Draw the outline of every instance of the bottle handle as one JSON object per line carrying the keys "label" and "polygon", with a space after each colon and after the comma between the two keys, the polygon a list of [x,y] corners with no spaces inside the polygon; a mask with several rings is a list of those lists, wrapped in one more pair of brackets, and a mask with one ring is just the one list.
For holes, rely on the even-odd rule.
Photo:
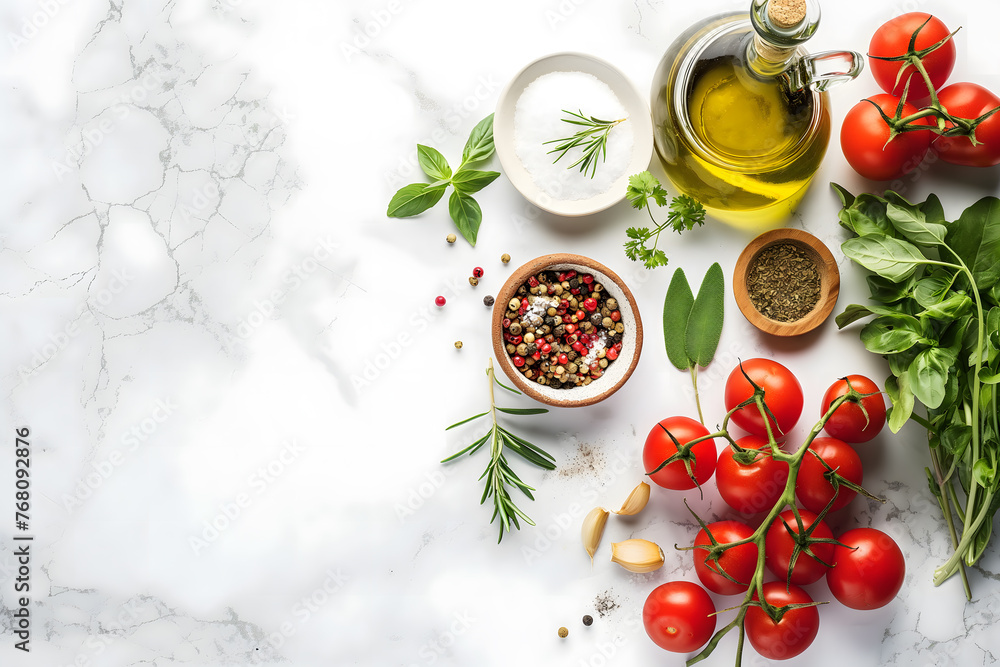
{"label": "bottle handle", "polygon": [[808,87],[817,92],[823,92],[832,87],[856,78],[864,70],[864,58],[860,53],[853,51],[829,51],[802,56],[790,71],[792,90],[800,90]]}

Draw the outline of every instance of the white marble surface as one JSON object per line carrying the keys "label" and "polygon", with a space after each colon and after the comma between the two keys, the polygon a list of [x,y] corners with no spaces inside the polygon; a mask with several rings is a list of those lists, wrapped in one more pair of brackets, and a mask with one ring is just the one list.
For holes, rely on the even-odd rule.
{"label": "white marble surface", "polygon": [[[0,243],[4,405],[0,476],[0,663],[7,665],[584,665],[683,664],[648,641],[638,620],[643,599],[658,582],[695,576],[689,561],[670,547],[692,540],[695,526],[677,496],[656,488],[649,508],[633,520],[612,520],[593,568],[579,546],[579,520],[595,504],[617,505],[641,478],[640,444],[655,420],[694,411],[686,376],[668,365],[656,323],[670,270],[645,272],[623,256],[624,228],[640,219],[624,203],[592,218],[564,222],[529,206],[502,176],[478,197],[486,214],[477,248],[443,242],[452,227],[443,204],[415,220],[386,219],[385,206],[397,187],[417,179],[414,144],[429,142],[454,161],[474,123],[490,112],[504,83],[526,63],[545,53],[576,49],[606,58],[646,90],[661,53],[685,26],[707,14],[741,9],[746,2],[531,0],[491,3],[450,0],[175,0],[8,0],[0,11],[3,89]],[[625,388],[597,407],[533,417],[531,436],[558,457],[558,471],[546,474],[520,466],[538,498],[522,506],[539,524],[497,542],[487,509],[478,505],[483,456],[444,467],[436,462],[468,440],[470,431],[445,435],[444,426],[482,409],[488,397],[482,371],[491,352],[484,294],[495,292],[515,265],[542,253],[584,253],[619,271],[634,291],[648,328],[642,362]],[[794,665],[992,665],[1000,649],[993,627],[1000,563],[995,545],[970,573],[975,600],[966,604],[956,579],[935,590],[930,573],[948,552],[947,535],[924,481],[925,447],[920,429],[907,428],[894,437],[886,433],[862,450],[868,487],[889,499],[884,506],[855,501],[834,524],[876,526],[895,536],[907,554],[908,574],[900,597],[885,609],[862,614],[833,604],[823,609],[820,637]],[[782,342],[753,332],[730,299],[720,353],[700,382],[710,413],[720,414],[722,378],[737,357],[774,356],[801,375],[810,411],[831,379],[849,371],[883,377],[881,361],[863,350],[854,331],[838,333],[832,323],[801,339]],[[895,13],[916,8],[938,12],[961,31],[957,76],[1000,89],[1000,65],[989,54],[999,10],[989,3],[827,1],[825,24],[810,48],[866,48],[872,28]],[[29,427],[32,456],[31,654],[14,649],[16,559],[13,518],[13,430]],[[794,223],[824,239],[842,261],[842,306],[866,298],[863,276],[841,256],[830,179],[863,190],[834,145]],[[669,241],[671,264],[698,276],[716,259],[729,272],[748,236],[715,224]],[[904,185],[914,199],[937,191],[951,213],[997,187],[997,173],[941,169],[938,164]],[[653,574],[631,575],[608,562],[611,540],[645,537],[667,547],[668,565]],[[835,118],[875,87],[869,74],[833,92]],[[688,493],[692,507],[707,517],[725,512],[711,484],[703,499]],[[734,642],[728,638],[707,664],[731,664]],[[476,264],[487,272],[476,290],[465,281]],[[598,615],[597,597],[618,605]],[[749,648],[743,664],[764,664]]]}

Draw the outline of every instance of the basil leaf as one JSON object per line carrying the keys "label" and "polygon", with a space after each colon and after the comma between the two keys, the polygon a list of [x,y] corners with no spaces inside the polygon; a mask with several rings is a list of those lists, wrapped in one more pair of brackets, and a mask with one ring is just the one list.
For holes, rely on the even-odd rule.
{"label": "basil leaf", "polygon": [[936,271],[933,275],[927,275],[917,282],[913,291],[913,297],[920,306],[924,308],[928,308],[943,301],[948,292],[951,288],[958,274],[957,272],[943,274]]}
{"label": "basil leaf", "polygon": [[873,314],[868,308],[857,304],[851,304],[840,314],[836,316],[835,321],[839,329],[841,329],[863,318]]}
{"label": "basil leaf", "polygon": [[664,342],[668,359],[678,370],[687,370],[691,368],[692,362],[687,353],[685,336],[689,317],[694,300],[694,296],[683,270],[679,268],[674,272],[665,297],[663,309],[663,320]]}
{"label": "basil leaf", "polygon": [[905,283],[898,283],[894,282],[875,274],[869,274],[867,278],[871,298],[882,303],[894,303],[908,296],[913,288],[909,280]]}
{"label": "basil leaf", "polygon": [[943,207],[938,197],[932,193],[928,197],[919,207],[927,221],[931,223],[947,224]]}
{"label": "basil leaf", "polygon": [[838,184],[831,182],[831,186],[841,200],[842,206],[844,208],[851,207],[855,200],[854,195]]}
{"label": "basil leaf", "polygon": [[918,354],[909,368],[907,374],[914,395],[926,406],[931,409],[940,407],[945,397],[948,374],[949,363],[947,353],[939,348],[930,347]]}
{"label": "basil leaf", "polygon": [[861,331],[860,335],[862,341],[868,350],[880,354],[891,354],[904,351],[919,343],[928,342],[921,334],[920,324],[917,319],[907,315],[899,314],[890,316],[880,316],[868,323]]}
{"label": "basil leaf", "polygon": [[482,211],[475,199],[454,189],[449,201],[449,212],[457,227],[464,237],[473,247],[476,243],[478,232],[482,219]]}
{"label": "basil leaf", "polygon": [[423,212],[434,206],[443,196],[446,187],[432,187],[428,184],[416,183],[403,187],[392,197],[387,210],[387,216],[399,218],[410,217]]}
{"label": "basil leaf", "polygon": [[462,154],[462,165],[483,160],[491,156],[494,151],[494,145],[493,126],[494,114],[490,114],[476,125],[469,137]]}
{"label": "basil leaf", "polygon": [[954,320],[961,316],[973,306],[972,300],[967,295],[956,293],[943,301],[928,307],[919,315],[922,317],[927,317],[938,320],[947,321]]}
{"label": "basil leaf", "polygon": [[917,247],[906,241],[890,237],[866,236],[849,239],[842,244],[842,249],[847,256],[865,268],[893,282],[900,282],[911,276],[919,266],[928,262]]}
{"label": "basil leaf", "polygon": [[893,433],[897,433],[909,419],[914,409],[914,397],[909,385],[908,377],[904,373],[901,377],[889,376],[886,381],[885,387],[892,404],[888,418],[888,426]]}
{"label": "basil leaf", "polygon": [[941,431],[940,444],[951,456],[958,458],[962,457],[971,441],[972,435],[972,431],[971,427],[964,424],[953,424]]}
{"label": "basil leaf", "polygon": [[904,352],[887,355],[888,365],[892,374],[898,378],[905,375],[910,365],[920,350],[912,348]]}
{"label": "basil leaf", "polygon": [[859,236],[874,235],[895,236],[894,229],[887,215],[887,203],[885,199],[866,193],[861,193],[852,207],[850,216],[854,230]]}
{"label": "basil leaf", "polygon": [[992,487],[995,481],[996,473],[995,468],[988,463],[984,458],[979,458],[973,465],[973,480],[981,486],[988,489]]}
{"label": "basil leaf", "polygon": [[889,202],[887,206],[887,215],[894,228],[907,239],[915,244],[923,246],[933,246],[944,245],[947,231],[945,225],[928,222],[922,211],[913,206],[903,207]]}
{"label": "basil leaf", "polygon": [[481,171],[462,168],[452,177],[451,182],[455,189],[467,194],[474,194],[494,181],[501,173],[494,171]]}
{"label": "basil leaf", "polygon": [[1000,204],[1000,200],[995,197],[984,197],[965,210],[951,226],[948,239],[948,244],[972,272],[979,290],[990,290],[1000,279]]}
{"label": "basil leaf", "polygon": [[702,367],[709,365],[716,351],[722,332],[724,312],[724,275],[719,263],[714,263],[707,271],[691,310],[685,333],[687,355],[693,362]]}
{"label": "basil leaf", "polygon": [[420,167],[428,176],[436,181],[446,181],[452,176],[452,171],[447,161],[441,153],[432,147],[418,144],[417,146],[418,160]]}

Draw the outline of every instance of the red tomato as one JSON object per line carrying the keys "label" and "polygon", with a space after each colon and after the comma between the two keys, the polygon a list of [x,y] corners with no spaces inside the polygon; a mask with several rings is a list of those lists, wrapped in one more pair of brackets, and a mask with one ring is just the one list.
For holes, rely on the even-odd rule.
{"label": "red tomato", "polygon": [[[977,126],[975,135],[979,145],[973,145],[968,137],[950,137],[938,136],[934,141],[933,148],[943,160],[953,164],[978,167],[986,167],[1000,164],[1000,111],[989,117]],[[987,89],[974,83],[961,82],[950,85],[938,92],[939,101],[952,116],[969,119],[977,118],[1000,105],[1000,98]]]}
{"label": "red tomato", "polygon": [[711,639],[716,627],[715,605],[708,593],[698,585],[688,581],[673,581],[661,585],[654,589],[646,599],[643,609],[643,624],[648,635],[657,645],[666,650],[681,653],[688,653],[699,649]]}
{"label": "red tomato", "polygon": [[[725,389],[725,405],[728,412],[754,395],[754,389],[744,376],[743,371],[759,386],[764,389],[764,400],[774,419],[768,418],[775,439],[791,430],[801,414],[803,403],[803,392],[797,379],[786,367],[771,359],[756,358],[742,362],[742,371],[739,365],[730,374]],[[732,420],[736,425],[752,434],[766,436],[765,421],[756,405],[751,403],[733,414]]]}
{"label": "red tomato", "polygon": [[873,528],[858,528],[846,532],[838,539],[847,546],[837,545],[834,550],[832,567],[827,574],[827,582],[831,592],[837,600],[850,608],[864,610],[879,608],[889,603],[899,591],[903,583],[905,574],[905,562],[902,552],[894,540],[886,534]]}
{"label": "red tomato", "polygon": [[[913,170],[923,161],[934,135],[928,131],[909,131],[901,133],[890,139],[890,129],[872,102],[889,117],[894,117],[900,98],[887,94],[878,94],[859,102],[845,115],[840,137],[842,150],[847,161],[858,174],[868,179],[882,181],[895,179]],[[916,112],[918,108],[905,102],[901,116],[906,117]],[[915,124],[931,125],[930,118],[920,118]]]}
{"label": "red tomato", "polygon": [[[860,404],[848,401],[842,404],[825,424],[825,431],[831,436],[849,443],[862,443],[873,439],[882,429],[886,422],[886,405],[878,385],[868,378],[860,375],[848,375],[847,379],[854,390],[862,394],[874,394],[861,400]],[[839,379],[829,387],[822,400],[820,414],[824,415],[836,398],[848,393],[847,381]]]}
{"label": "red tomato", "polygon": [[[768,569],[783,582],[787,579],[791,584],[807,585],[820,579],[826,573],[833,561],[834,543],[809,543],[809,548],[820,560],[802,551],[798,554],[790,578],[788,573],[794,546],[802,540],[793,511],[789,509],[781,513],[774,521],[765,535],[765,561]],[[823,521],[819,521],[815,529],[809,532],[810,527],[817,522],[817,514],[805,509],[799,509],[804,530],[813,539],[833,539],[833,533]],[[787,529],[782,519],[789,525]]]}
{"label": "red tomato", "polygon": [[[796,495],[802,507],[816,513],[821,512],[835,495],[833,487],[825,476],[829,471],[812,453],[805,453],[796,481]],[[809,449],[819,455],[828,466],[836,471],[842,477],[858,485],[862,484],[863,474],[862,463],[857,453],[849,444],[835,438],[819,437],[810,442]],[[847,505],[856,496],[856,491],[839,485],[835,500],[830,511],[836,511]]]}
{"label": "red tomato", "polygon": [[751,515],[770,510],[778,500],[784,489],[789,473],[788,463],[777,461],[772,458],[766,436],[749,435],[735,441],[741,448],[761,451],[750,464],[740,464],[734,458],[734,453],[731,447],[726,447],[720,454],[717,465],[716,480],[720,495],[730,507],[746,515]]}
{"label": "red tomato", "polygon": [[[797,608],[786,611],[781,617],[780,621],[773,620],[761,606],[750,606],[745,616],[744,625],[747,637],[754,648],[761,656],[773,660],[787,659],[799,655],[809,647],[817,635],[819,626],[819,612],[815,606]],[[772,606],[777,607],[814,602],[810,596],[802,589],[794,585],[786,586],[785,582],[769,582],[763,584],[763,597]],[[755,592],[754,599],[759,599]]]}
{"label": "red tomato", "polygon": [[[643,451],[643,463],[646,471],[652,471],[679,451],[670,436],[672,435],[682,446],[692,440],[709,434],[708,430],[696,420],[681,415],[662,420],[652,429],[646,439]],[[677,460],[669,464],[650,476],[651,480],[662,487],[677,490],[684,490],[694,488],[703,484],[711,478],[715,470],[717,456],[714,440],[710,439],[697,444],[690,450],[695,458],[689,462],[696,481],[692,480],[682,460]]]}
{"label": "red tomato", "polygon": [[[749,543],[724,550],[717,561],[705,562],[709,552],[705,549],[693,549],[695,571],[703,585],[711,591],[723,595],[735,595],[744,593],[756,569],[758,550],[756,544]],[[708,524],[708,528],[717,543],[722,544],[738,541],[750,537],[754,531],[748,526],[738,521],[726,520]],[[707,532],[703,529],[698,532],[693,546],[712,544]],[[737,581],[731,580],[719,573],[721,570]]]}
{"label": "red tomato", "polygon": [[[930,95],[922,76],[911,65],[896,83],[903,62],[879,60],[870,56],[892,57],[906,54],[909,50],[909,43],[913,33],[919,29],[914,48],[918,51],[931,46],[949,35],[950,31],[941,20],[926,13],[912,12],[891,19],[876,30],[869,46],[869,62],[875,80],[885,92],[901,97],[909,78],[908,101],[919,104],[927,100]],[[939,89],[951,73],[956,61],[956,49],[953,39],[949,40],[922,59],[934,89]]]}

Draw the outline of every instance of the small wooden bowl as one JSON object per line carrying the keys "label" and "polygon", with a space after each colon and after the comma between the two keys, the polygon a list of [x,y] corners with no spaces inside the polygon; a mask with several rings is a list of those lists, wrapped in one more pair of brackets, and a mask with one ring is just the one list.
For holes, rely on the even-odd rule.
{"label": "small wooden bowl", "polygon": [[[814,329],[827,319],[834,309],[839,293],[840,279],[838,267],[830,250],[816,237],[802,230],[791,228],[770,230],[758,236],[745,247],[738,259],[733,274],[733,289],[736,302],[746,319],[761,331],[774,335],[787,337],[803,334]],[[816,265],[820,280],[820,296],[812,310],[801,318],[793,321],[783,322],[769,318],[758,311],[750,299],[746,281],[749,268],[764,249],[782,243],[792,244],[805,252]]]}
{"label": "small wooden bowl", "polygon": [[[637,305],[633,295],[619,276],[605,266],[589,258],[579,255],[562,253],[546,255],[531,260],[514,271],[500,290],[495,300],[492,321],[492,341],[497,362],[517,389],[540,402],[557,407],[582,407],[602,401],[620,388],[632,374],[639,360],[643,339],[642,325]],[[502,324],[508,303],[528,278],[545,270],[571,270],[592,274],[618,302],[625,329],[622,341],[623,346],[618,358],[608,366],[603,375],[586,386],[563,389],[538,384],[526,378],[514,365],[505,347]]]}

